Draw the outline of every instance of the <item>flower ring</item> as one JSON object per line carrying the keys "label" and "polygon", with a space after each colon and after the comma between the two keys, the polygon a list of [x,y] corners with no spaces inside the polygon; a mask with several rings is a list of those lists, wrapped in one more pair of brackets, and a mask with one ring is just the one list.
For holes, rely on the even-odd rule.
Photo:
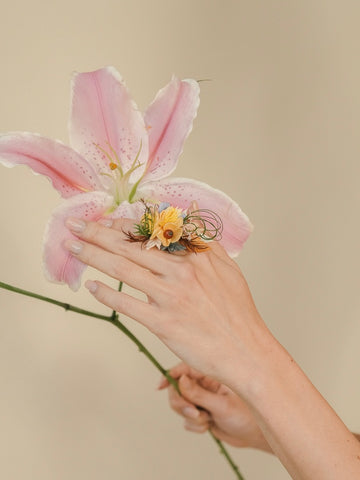
{"label": "flower ring", "polygon": [[220,240],[223,226],[221,219],[215,212],[205,209],[199,209],[197,203],[193,201],[185,211],[166,202],[158,204],[150,204],[143,201],[145,210],[141,218],[140,223],[135,224],[135,233],[129,232],[125,232],[130,242],[141,242],[148,249],[156,247],[160,250],[167,251],[171,253],[182,251],[195,252],[200,252],[210,249],[208,243],[213,240]]}

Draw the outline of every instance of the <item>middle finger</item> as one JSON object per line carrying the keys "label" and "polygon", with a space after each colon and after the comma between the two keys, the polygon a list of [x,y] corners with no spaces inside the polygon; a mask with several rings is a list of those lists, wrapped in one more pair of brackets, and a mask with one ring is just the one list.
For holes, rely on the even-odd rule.
{"label": "middle finger", "polygon": [[161,252],[155,248],[147,250],[139,243],[133,243],[129,242],[125,232],[132,231],[134,226],[133,221],[126,219],[120,220],[123,226],[120,231],[118,221],[116,229],[102,225],[96,222],[86,222],[80,219],[70,217],[66,222],[66,225],[72,233],[85,241],[98,246],[110,252],[127,258],[133,262],[158,274],[165,274],[169,269],[169,263],[176,261],[171,255],[164,255],[165,252]]}
{"label": "middle finger", "polygon": [[136,289],[141,291],[155,300],[154,293],[160,292],[161,288],[160,281],[158,277],[148,270],[120,255],[115,254],[105,250],[95,245],[84,242],[71,240],[67,240],[64,245],[72,254],[82,262],[120,281],[124,282],[128,285]]}

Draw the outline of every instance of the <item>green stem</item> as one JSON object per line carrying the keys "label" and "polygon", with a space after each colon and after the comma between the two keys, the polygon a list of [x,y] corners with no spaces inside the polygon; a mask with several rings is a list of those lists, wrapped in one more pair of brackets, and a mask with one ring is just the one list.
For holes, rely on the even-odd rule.
{"label": "green stem", "polygon": [[[7,290],[27,296],[59,306],[63,308],[67,311],[71,311],[88,316],[104,320],[112,324],[119,329],[131,340],[136,344],[140,352],[142,352],[159,371],[165,376],[169,383],[173,385],[177,392],[181,395],[177,380],[172,377],[168,372],[156,359],[150,352],[137,338],[122,322],[120,322],[118,313],[113,310],[110,316],[101,315],[84,309],[79,308],[63,302],[44,296],[1,282],[0,283],[0,287]],[[209,431],[210,435],[219,447],[220,453],[224,455],[230,466],[239,480],[244,480],[236,464],[233,462],[231,457],[220,440],[215,437],[213,433]],[[119,293],[122,290],[123,282],[120,282],[118,289]]]}
{"label": "green stem", "polygon": [[119,329],[131,340],[136,344],[140,352],[142,352],[150,361],[166,378],[174,387],[180,394],[178,383],[174,378],[170,376],[168,372],[156,359],[144,345],[138,340],[136,336],[131,333],[123,323],[119,321],[118,315],[117,313],[115,319],[108,319],[113,325]]}
{"label": "green stem", "polygon": [[217,438],[215,436],[212,432],[213,431],[209,430],[210,435],[217,444],[219,448],[221,454],[223,454],[233,470],[235,474],[239,480],[245,480],[241,473],[240,472],[238,467],[233,461],[231,457],[221,441]]}
{"label": "green stem", "polygon": [[[114,310],[112,315],[106,319],[108,321],[123,332],[127,337],[135,343],[138,348],[150,361],[174,387],[180,394],[178,383],[174,378],[170,376],[168,372],[156,359],[151,353],[138,339],[119,319],[119,315]],[[118,290],[121,291],[122,285],[121,283]]]}
{"label": "green stem", "polygon": [[10,285],[2,282],[0,282],[0,288],[6,289],[10,291],[41,300],[61,307],[68,311],[72,311],[81,314],[104,320],[109,320],[109,316],[102,315],[86,310],[73,306],[67,303],[61,302],[51,298],[44,296],[25,290]]}

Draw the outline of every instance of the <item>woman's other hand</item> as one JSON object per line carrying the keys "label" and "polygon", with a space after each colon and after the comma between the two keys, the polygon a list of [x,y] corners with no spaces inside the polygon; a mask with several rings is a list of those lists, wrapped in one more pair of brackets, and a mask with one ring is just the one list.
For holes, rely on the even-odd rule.
{"label": "woman's other hand", "polygon": [[187,430],[198,433],[203,433],[210,429],[218,439],[236,447],[246,447],[258,449],[273,453],[247,405],[229,388],[191,368],[184,363],[180,363],[168,372],[174,378],[178,380],[181,396],[176,390],[164,377],[159,384],[159,391],[168,388],[169,405],[175,412],[184,417],[184,426]]}

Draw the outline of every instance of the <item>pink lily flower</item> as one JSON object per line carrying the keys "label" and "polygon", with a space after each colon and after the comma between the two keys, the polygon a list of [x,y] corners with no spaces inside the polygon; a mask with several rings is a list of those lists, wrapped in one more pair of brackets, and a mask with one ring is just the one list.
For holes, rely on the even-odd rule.
{"label": "pink lily flower", "polygon": [[91,72],[75,74],[73,78],[71,112],[69,127],[71,147],[57,141],[27,132],[0,135],[0,163],[10,168],[19,164],[28,165],[35,173],[47,176],[65,200],[54,211],[47,225],[44,240],[44,260],[45,274],[50,281],[67,284],[74,290],[79,289],[81,274],[86,266],[68,253],[63,246],[64,241],[73,236],[64,225],[65,219],[71,216],[84,218],[89,221],[97,221],[103,217],[114,218],[125,217],[139,219],[143,211],[142,199],[155,202],[166,202],[185,210],[192,201],[196,201],[200,207],[213,210],[222,218],[224,227],[221,243],[231,256],[235,256],[240,250],[252,229],[250,222],[237,204],[225,194],[201,182],[182,178],[167,178],[175,168],[185,140],[191,130],[199,103],[199,86],[195,80],[180,80],[174,77],[158,94],[143,115],[139,112],[118,72],[112,66]]}

